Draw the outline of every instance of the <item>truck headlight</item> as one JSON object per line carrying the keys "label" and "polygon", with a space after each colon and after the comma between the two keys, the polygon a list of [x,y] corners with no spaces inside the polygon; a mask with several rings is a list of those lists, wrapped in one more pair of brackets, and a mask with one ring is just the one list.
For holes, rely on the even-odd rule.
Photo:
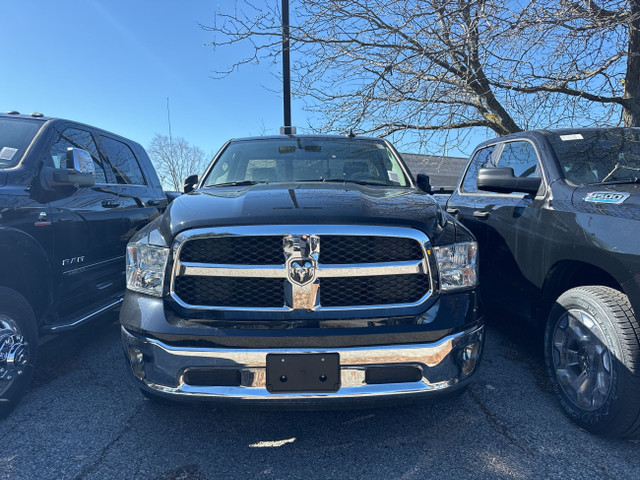
{"label": "truck headlight", "polygon": [[149,244],[147,235],[138,240],[130,242],[127,247],[126,285],[128,289],[138,292],[158,297],[162,296],[164,283],[164,275],[169,253],[169,248]]}
{"label": "truck headlight", "polygon": [[440,286],[442,291],[451,291],[459,289],[474,287],[478,285],[477,264],[477,254],[478,246],[476,242],[465,242],[444,246],[439,246],[434,248],[438,264],[439,272]]}

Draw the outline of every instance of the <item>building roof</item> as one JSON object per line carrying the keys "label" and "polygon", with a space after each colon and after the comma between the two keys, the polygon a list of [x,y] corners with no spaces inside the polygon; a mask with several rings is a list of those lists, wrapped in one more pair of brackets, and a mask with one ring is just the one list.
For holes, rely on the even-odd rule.
{"label": "building roof", "polygon": [[459,178],[467,164],[468,158],[456,157],[438,156],[404,153],[400,153],[403,159],[409,168],[414,177],[421,173],[429,175],[431,185],[435,187],[448,186],[456,186]]}

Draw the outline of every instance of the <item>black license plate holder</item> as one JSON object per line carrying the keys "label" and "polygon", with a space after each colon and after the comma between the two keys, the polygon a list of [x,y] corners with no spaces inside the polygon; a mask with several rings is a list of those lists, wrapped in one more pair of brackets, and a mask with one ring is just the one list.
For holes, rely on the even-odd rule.
{"label": "black license plate holder", "polygon": [[271,393],[310,393],[337,392],[340,387],[340,359],[338,353],[309,353],[307,354],[267,354],[266,361],[266,370],[267,390]]}

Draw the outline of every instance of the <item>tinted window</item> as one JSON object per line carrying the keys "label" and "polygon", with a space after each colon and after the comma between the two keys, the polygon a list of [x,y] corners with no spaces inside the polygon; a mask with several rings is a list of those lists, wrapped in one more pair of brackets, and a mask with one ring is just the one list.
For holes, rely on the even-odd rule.
{"label": "tinted window", "polygon": [[603,182],[613,182],[636,181],[640,178],[640,132],[635,129],[603,129],[599,130],[580,130],[573,132],[552,133],[546,134],[554,149],[561,168],[566,178],[574,184],[583,184]]}
{"label": "tinted window", "polygon": [[2,118],[0,121],[0,169],[12,167],[18,164],[32,140],[43,124],[40,122],[17,119]]}
{"label": "tinted window", "polygon": [[515,177],[540,177],[537,154],[532,144],[526,141],[517,141],[505,143],[497,163],[497,167],[509,167],[513,168]]}
{"label": "tinted window", "polygon": [[374,185],[407,186],[409,183],[396,156],[385,142],[336,138],[286,138],[276,139],[241,140],[230,143],[217,160],[205,182],[206,187],[232,182],[254,181],[259,182],[348,181],[359,182]]}
{"label": "tinted window", "polygon": [[74,128],[66,128],[58,137],[49,150],[45,161],[55,168],[73,168],[73,165],[66,165],[67,152],[69,148],[79,148],[85,150],[91,154],[95,169],[95,179],[96,183],[106,183],[106,178],[104,166],[102,159],[99,154],[93,137],[90,132]]}
{"label": "tinted window", "polygon": [[[494,167],[495,165],[494,153],[496,149],[496,145],[494,145],[478,150],[473,157],[462,184],[462,191],[466,193],[478,193],[479,191],[476,184],[478,170],[482,168]],[[488,192],[482,192],[483,194]]]}
{"label": "tinted window", "polygon": [[117,183],[122,184],[137,184],[142,185],[146,184],[144,177],[136,158],[129,146],[121,142],[108,137],[102,137],[102,145],[109,161],[113,169]]}

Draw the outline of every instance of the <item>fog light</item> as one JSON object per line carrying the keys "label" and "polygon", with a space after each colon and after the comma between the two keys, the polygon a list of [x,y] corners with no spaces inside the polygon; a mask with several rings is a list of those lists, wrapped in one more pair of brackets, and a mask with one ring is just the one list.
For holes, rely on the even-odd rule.
{"label": "fog light", "polygon": [[462,350],[461,357],[461,373],[466,376],[472,373],[476,367],[480,356],[480,343],[473,343],[468,345]]}
{"label": "fog light", "polygon": [[129,359],[131,367],[135,376],[142,380],[145,376],[144,365],[144,357],[143,353],[139,348],[135,347],[131,347],[128,351]]}

